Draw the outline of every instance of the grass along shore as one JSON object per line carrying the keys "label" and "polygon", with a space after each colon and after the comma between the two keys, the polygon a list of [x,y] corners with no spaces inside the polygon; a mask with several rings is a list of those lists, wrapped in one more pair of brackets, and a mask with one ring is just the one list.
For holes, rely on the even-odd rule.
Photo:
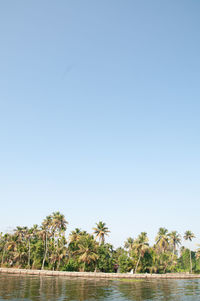
{"label": "grass along shore", "polygon": [[185,279],[200,278],[200,274],[178,273],[155,274],[147,274],[149,273],[141,274],[119,273],[113,273],[91,272],[70,272],[62,271],[40,270],[22,269],[12,268],[0,268],[0,274],[2,273],[20,275],[29,275],[50,276],[59,276],[72,277],[93,278],[107,278],[112,280],[113,279],[146,279]]}

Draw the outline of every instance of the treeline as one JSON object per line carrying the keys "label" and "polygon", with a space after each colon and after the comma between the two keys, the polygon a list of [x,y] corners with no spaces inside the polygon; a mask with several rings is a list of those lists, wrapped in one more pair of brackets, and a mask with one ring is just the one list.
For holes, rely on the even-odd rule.
{"label": "treeline", "polygon": [[[17,227],[12,233],[0,234],[0,259],[1,267],[10,267],[34,269],[45,269],[67,271],[88,271],[113,272],[152,273],[187,272],[200,272],[200,248],[195,253],[181,245],[181,237],[176,230],[169,233],[166,228],[160,228],[156,237],[154,245],[150,247],[147,232],[142,232],[135,238],[130,237],[125,241],[124,246],[116,249],[111,244],[105,243],[105,238],[110,232],[105,223],[101,221],[94,226],[92,234],[77,228],[69,234],[69,238],[66,238],[67,222],[63,214],[59,212],[54,212],[45,218],[40,226],[36,225],[30,228],[26,227]],[[195,236],[191,231],[185,231],[184,240],[192,241]]]}

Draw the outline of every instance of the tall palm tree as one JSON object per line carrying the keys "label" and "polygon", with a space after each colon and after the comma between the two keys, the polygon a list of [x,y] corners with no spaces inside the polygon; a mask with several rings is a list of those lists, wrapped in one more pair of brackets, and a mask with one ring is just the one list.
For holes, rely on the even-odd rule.
{"label": "tall palm tree", "polygon": [[137,253],[138,258],[135,269],[135,274],[137,271],[137,269],[141,259],[141,257],[143,257],[146,252],[147,251],[149,247],[147,233],[145,232],[141,232],[141,233],[138,237],[134,242],[133,246],[133,250]]}
{"label": "tall palm tree", "polygon": [[101,221],[98,222],[100,223],[96,223],[96,227],[93,228],[95,236],[95,238],[99,238],[99,242],[100,244],[104,244],[105,240],[105,235],[109,235],[107,234],[111,231],[109,231],[107,226],[106,228],[106,223],[105,223]]}
{"label": "tall palm tree", "polygon": [[167,248],[169,245],[169,237],[168,230],[165,228],[161,227],[160,229],[159,227],[159,230],[155,240],[156,240],[156,244],[162,252],[165,252]]}
{"label": "tall palm tree", "polygon": [[43,271],[45,263],[47,255],[48,249],[48,240],[51,235],[51,232],[50,232],[52,225],[52,216],[48,215],[50,216],[47,216],[44,220],[42,224],[41,230],[39,234],[42,239],[44,243],[44,255],[42,263],[42,266],[41,268]]}
{"label": "tall palm tree", "polygon": [[35,239],[39,231],[38,226],[36,223],[34,226],[33,224],[33,227],[29,229],[27,229],[26,233],[26,237],[28,244],[28,268],[32,267],[31,266],[30,261],[31,263],[31,241],[34,237]]}
{"label": "tall palm tree", "polygon": [[[193,234],[190,230],[187,230],[184,235],[184,238],[187,242],[187,240],[192,241],[193,238],[195,238],[194,232]],[[191,249],[190,252],[190,271],[192,274],[192,262]]]}
{"label": "tall palm tree", "polygon": [[[12,236],[16,238],[16,245],[15,258],[13,259],[17,260],[20,266],[26,264],[28,255],[27,250],[27,239],[28,227],[17,227],[14,231],[14,236]],[[14,243],[14,240],[13,241]]]}
{"label": "tall palm tree", "polygon": [[53,232],[64,232],[66,231],[68,222],[66,220],[63,214],[62,215],[59,211],[57,212],[53,212],[52,215],[52,224]]}
{"label": "tall palm tree", "polygon": [[181,238],[180,233],[179,235],[177,231],[171,231],[173,232],[169,233],[169,240],[173,248],[173,255],[175,254],[177,246],[181,244]]}

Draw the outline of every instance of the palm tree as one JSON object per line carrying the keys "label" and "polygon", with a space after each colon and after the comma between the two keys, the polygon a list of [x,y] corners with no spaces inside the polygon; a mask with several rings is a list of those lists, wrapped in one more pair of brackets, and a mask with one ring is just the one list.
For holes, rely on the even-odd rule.
{"label": "palm tree", "polygon": [[59,240],[59,241],[56,252],[57,252],[57,259],[58,263],[57,264],[57,269],[58,271],[62,260],[66,257],[67,253],[66,240],[64,236]]}
{"label": "palm tree", "polygon": [[105,235],[109,235],[107,234],[111,231],[108,230],[108,227],[106,227],[106,223],[105,223],[101,221],[98,223],[96,223],[96,227],[93,228],[95,236],[95,238],[99,238],[99,242],[100,244],[104,244],[105,240]]}
{"label": "palm tree", "polygon": [[11,234],[6,233],[6,234],[1,236],[1,242],[2,246],[1,247],[2,251],[1,266],[3,266],[6,255],[6,251],[11,248],[9,247],[11,242],[12,242],[12,238]]}
{"label": "palm tree", "polygon": [[137,269],[141,259],[141,257],[143,257],[146,252],[147,251],[149,247],[147,233],[145,232],[141,232],[141,233],[135,241],[134,240],[133,249],[137,253],[138,257],[138,258],[135,269],[135,274],[137,271]]}
{"label": "palm tree", "polygon": [[77,228],[74,229],[76,230],[71,231],[71,233],[69,235],[69,239],[70,243],[75,243],[80,239],[81,233],[81,229]]}
{"label": "palm tree", "polygon": [[14,231],[14,236],[12,236],[16,238],[16,245],[15,258],[13,258],[19,262],[19,265],[23,265],[26,264],[28,256],[27,247],[27,234],[29,230],[28,227],[17,227]]}
{"label": "palm tree", "polygon": [[66,257],[67,253],[66,242],[66,240],[64,236],[58,241],[58,243],[55,249],[54,246],[54,245],[51,241],[51,248],[52,246],[51,253],[49,259],[50,262],[53,269],[54,270],[59,270],[60,265],[62,260]]}
{"label": "palm tree", "polygon": [[82,229],[76,228],[75,230],[71,231],[71,233],[69,235],[68,253],[68,255],[71,257],[73,257],[75,251],[77,251],[79,249],[78,244],[79,244],[79,240],[83,237],[88,235],[89,234],[85,231],[80,230]]}
{"label": "palm tree", "polygon": [[129,257],[134,244],[134,239],[130,237],[128,238],[127,239],[124,244],[124,248],[128,250],[129,255]]}
{"label": "palm tree", "polygon": [[44,242],[44,255],[41,269],[43,270],[44,268],[45,263],[47,255],[48,249],[48,239],[51,235],[50,230],[52,226],[52,216],[48,215],[50,216],[45,217],[47,218],[43,220],[45,221],[43,221],[41,230],[39,234]]}
{"label": "palm tree", "polygon": [[159,230],[155,240],[156,240],[156,245],[160,248],[162,252],[165,252],[169,244],[169,237],[168,230],[165,228],[161,227],[160,229],[159,227]]}
{"label": "palm tree", "polygon": [[57,212],[53,212],[51,217],[52,219],[52,231],[53,233],[60,232],[61,232],[61,233],[66,231],[68,222],[66,220],[63,214],[62,215],[59,211]]}
{"label": "palm tree", "polygon": [[173,257],[176,251],[176,247],[181,244],[181,238],[180,233],[179,235],[177,231],[171,231],[173,232],[169,233],[169,240],[172,245],[173,249]]}
{"label": "palm tree", "polygon": [[[193,238],[195,238],[194,232],[193,234],[190,230],[187,230],[184,235],[184,238],[187,242],[187,240],[192,241]],[[190,270],[192,274],[192,262],[191,249],[190,251]]]}
{"label": "palm tree", "polygon": [[97,244],[92,236],[88,234],[89,235],[83,236],[82,236],[80,240],[78,245],[79,247],[78,251],[74,252],[79,256],[79,259],[78,259],[80,263],[83,263],[83,269],[85,272],[86,266],[86,264],[90,265],[88,264],[94,263],[96,262],[98,258],[97,251]]}
{"label": "palm tree", "polygon": [[31,260],[31,241],[34,237],[35,239],[39,231],[38,226],[36,223],[32,228],[28,229],[27,230],[26,234],[26,238],[28,242],[28,268],[32,267],[31,266],[30,262]]}

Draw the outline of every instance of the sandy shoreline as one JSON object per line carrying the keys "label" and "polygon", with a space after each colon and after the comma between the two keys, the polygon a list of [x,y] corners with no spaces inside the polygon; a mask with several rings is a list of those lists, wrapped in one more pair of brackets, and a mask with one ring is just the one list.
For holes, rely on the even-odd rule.
{"label": "sandy shoreline", "polygon": [[93,278],[108,278],[112,279],[114,278],[118,278],[125,279],[123,278],[134,279],[185,279],[196,278],[200,278],[200,274],[189,274],[185,273],[181,274],[180,273],[162,274],[140,274],[118,273],[106,273],[96,272],[98,273],[92,272],[71,272],[61,271],[39,270],[18,269],[8,268],[0,268],[0,273],[12,274],[25,275],[30,275],[51,276],[63,276],[72,277]]}

